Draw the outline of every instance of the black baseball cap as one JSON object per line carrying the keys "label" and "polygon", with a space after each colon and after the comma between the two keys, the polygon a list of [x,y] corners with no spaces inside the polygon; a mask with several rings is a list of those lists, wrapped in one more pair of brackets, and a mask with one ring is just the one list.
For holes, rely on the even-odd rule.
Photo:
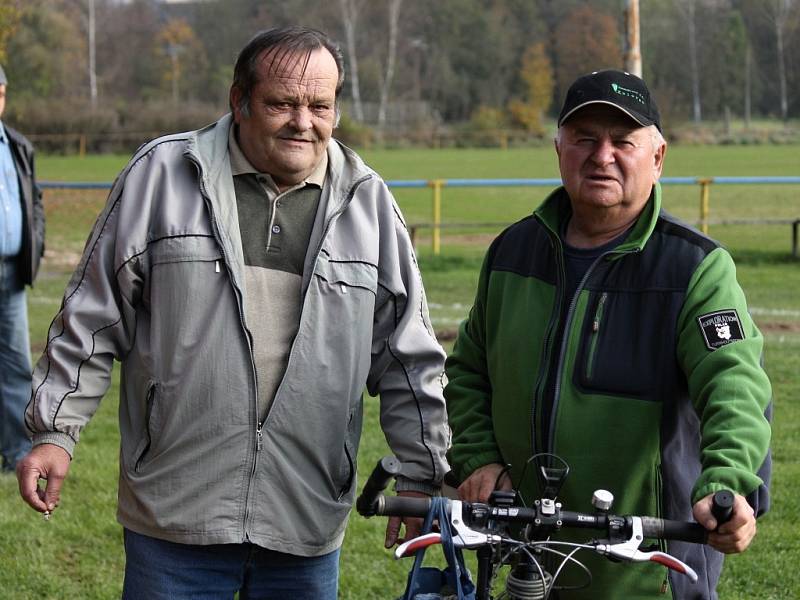
{"label": "black baseball cap", "polygon": [[660,116],[657,106],[644,81],[640,78],[627,72],[616,70],[603,70],[579,77],[570,87],[558,119],[559,127],[578,110],[588,105],[600,103],[614,106],[625,113],[642,126],[655,125],[661,132]]}

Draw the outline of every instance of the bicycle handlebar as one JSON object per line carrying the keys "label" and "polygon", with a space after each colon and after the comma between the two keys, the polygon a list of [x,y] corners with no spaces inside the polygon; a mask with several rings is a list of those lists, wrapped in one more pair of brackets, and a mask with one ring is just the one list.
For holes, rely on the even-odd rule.
{"label": "bicycle handlebar", "polygon": [[[379,499],[391,480],[400,474],[401,468],[400,462],[393,456],[386,456],[379,460],[365,484],[361,494],[356,501],[356,507],[359,514],[368,517],[380,514],[375,512]],[[422,516],[423,517],[427,514],[427,509]],[[402,516],[414,516],[412,515],[399,515]]]}
{"label": "bicycle handlebar", "polygon": [[[593,539],[578,546],[617,560],[632,562],[656,562],[685,575],[693,582],[697,582],[698,575],[691,567],[675,557],[660,551],[641,548],[644,539],[674,540],[700,544],[707,543],[708,531],[700,524],[646,516],[616,516],[608,513],[611,501],[596,504],[599,510],[590,514],[562,510],[562,505],[546,494],[529,507],[513,505],[517,498],[515,494],[494,492],[489,504],[446,500],[447,519],[452,526],[453,540],[456,546],[478,551],[478,576],[477,599],[490,598],[492,564],[512,564],[506,556],[495,555],[494,544],[514,549],[560,543],[549,539],[551,535],[562,528],[595,530],[602,532],[604,539]],[[432,503],[430,498],[395,496],[386,497],[382,494],[392,478],[400,473],[400,463],[393,457],[385,457],[376,465],[356,503],[357,512],[369,518],[374,515],[424,518],[428,515]],[[732,516],[734,496],[729,490],[715,493],[712,503],[712,514],[720,525]],[[429,545],[441,542],[441,534],[430,533],[404,542],[395,551],[395,558],[407,556]],[[547,584],[547,574],[534,556],[528,553],[528,558],[539,570],[540,584],[552,590],[564,562]],[[525,569],[517,573],[518,566],[508,575],[507,590],[511,590],[512,578],[515,586],[530,580]],[[522,540],[510,539],[506,526],[513,523],[525,525]],[[572,560],[573,550],[563,561]],[[589,575],[587,568],[578,562]]]}
{"label": "bicycle handlebar", "polygon": [[[590,529],[626,533],[630,531],[631,516],[622,517],[600,512],[594,514],[560,511],[553,517],[544,517],[538,508],[507,506],[498,507],[485,504],[463,502],[463,514],[478,525],[491,521],[512,522],[541,526],[544,519],[547,526]],[[430,499],[392,496],[388,497],[382,495],[389,482],[400,473],[400,462],[389,455],[378,462],[356,503],[357,512],[366,517],[375,516],[426,517],[430,508]],[[706,544],[708,532],[701,524],[644,516],[641,519],[643,537]],[[731,518],[733,504],[733,494],[726,490],[713,495],[712,512],[720,525]]]}
{"label": "bicycle handlebar", "polygon": [[[707,540],[707,530],[699,524],[653,517],[641,517],[644,537],[704,544]],[[478,503],[464,503],[464,513],[476,518],[476,513],[482,521],[500,521],[533,524],[538,517],[536,509],[517,507],[513,508],[495,507]],[[564,511],[559,513],[561,527],[601,530],[616,528],[626,531],[630,526],[626,518],[603,514],[592,514]],[[378,516],[425,517],[430,509],[430,499],[401,497],[380,497],[373,514]]]}

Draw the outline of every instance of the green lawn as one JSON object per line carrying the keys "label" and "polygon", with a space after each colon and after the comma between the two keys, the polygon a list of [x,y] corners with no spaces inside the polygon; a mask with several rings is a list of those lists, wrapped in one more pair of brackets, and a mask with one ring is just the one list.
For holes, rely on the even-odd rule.
{"label": "green lawn", "polygon": [[[723,600],[784,599],[800,597],[800,574],[795,566],[800,558],[800,462],[800,407],[800,263],[789,257],[789,226],[719,227],[710,230],[730,248],[737,261],[739,275],[755,317],[767,336],[766,364],[775,393],[773,510],[760,522],[757,540],[749,551],[728,561],[720,593]],[[62,497],[62,505],[48,523],[21,503],[12,477],[0,477],[0,598],[34,600],[70,598],[103,599],[118,597],[122,579],[121,530],[115,519],[118,441],[116,425],[117,391],[115,376],[113,386],[81,440]],[[48,220],[47,255],[42,274],[29,296],[32,351],[38,356],[65,285],[106,192],[95,191],[48,191],[45,197]],[[367,160],[387,179],[458,177],[555,177],[556,168],[551,149],[514,150],[388,151],[366,153]],[[420,238],[419,257],[435,327],[446,342],[469,308],[482,255],[493,233],[469,230],[445,237],[441,256],[432,256],[426,236]],[[395,598],[402,590],[409,563],[393,561],[382,545],[384,521],[352,515],[342,556],[341,599]],[[739,147],[673,148],[667,156],[667,175],[797,175],[800,171],[800,147]],[[507,222],[529,213],[547,191],[542,188],[466,189],[445,189],[444,216],[449,221]],[[712,216],[800,217],[800,186],[716,186],[711,192]],[[39,177],[49,180],[110,181],[128,158],[126,157],[39,157]],[[365,432],[359,456],[363,476],[387,450],[377,422],[377,399],[366,398]],[[665,187],[665,204],[685,219],[696,219],[699,190],[696,186]],[[409,222],[430,220],[430,190],[398,190],[397,198]]]}

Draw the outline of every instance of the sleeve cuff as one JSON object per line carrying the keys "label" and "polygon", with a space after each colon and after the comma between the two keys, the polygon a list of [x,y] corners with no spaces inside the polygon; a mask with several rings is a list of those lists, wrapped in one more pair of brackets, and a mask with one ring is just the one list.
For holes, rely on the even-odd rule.
{"label": "sleeve cuff", "polygon": [[430,483],[413,480],[401,476],[396,479],[395,488],[396,492],[412,491],[419,492],[432,496],[439,496],[441,487]]}
{"label": "sleeve cuff", "polygon": [[45,432],[34,434],[32,440],[33,447],[44,444],[51,444],[63,448],[69,455],[72,459],[75,445],[75,441],[67,434],[59,432]]}

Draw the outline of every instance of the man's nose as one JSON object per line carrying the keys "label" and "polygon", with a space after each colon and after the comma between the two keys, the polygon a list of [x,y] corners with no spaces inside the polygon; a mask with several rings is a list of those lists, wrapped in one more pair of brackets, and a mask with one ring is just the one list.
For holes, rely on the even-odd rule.
{"label": "man's nose", "polygon": [[291,122],[294,128],[298,131],[306,131],[312,128],[311,112],[309,107],[300,105],[293,108]]}
{"label": "man's nose", "polygon": [[596,164],[601,166],[613,163],[615,160],[614,152],[615,148],[611,138],[600,138],[596,143],[591,156],[591,160]]}

